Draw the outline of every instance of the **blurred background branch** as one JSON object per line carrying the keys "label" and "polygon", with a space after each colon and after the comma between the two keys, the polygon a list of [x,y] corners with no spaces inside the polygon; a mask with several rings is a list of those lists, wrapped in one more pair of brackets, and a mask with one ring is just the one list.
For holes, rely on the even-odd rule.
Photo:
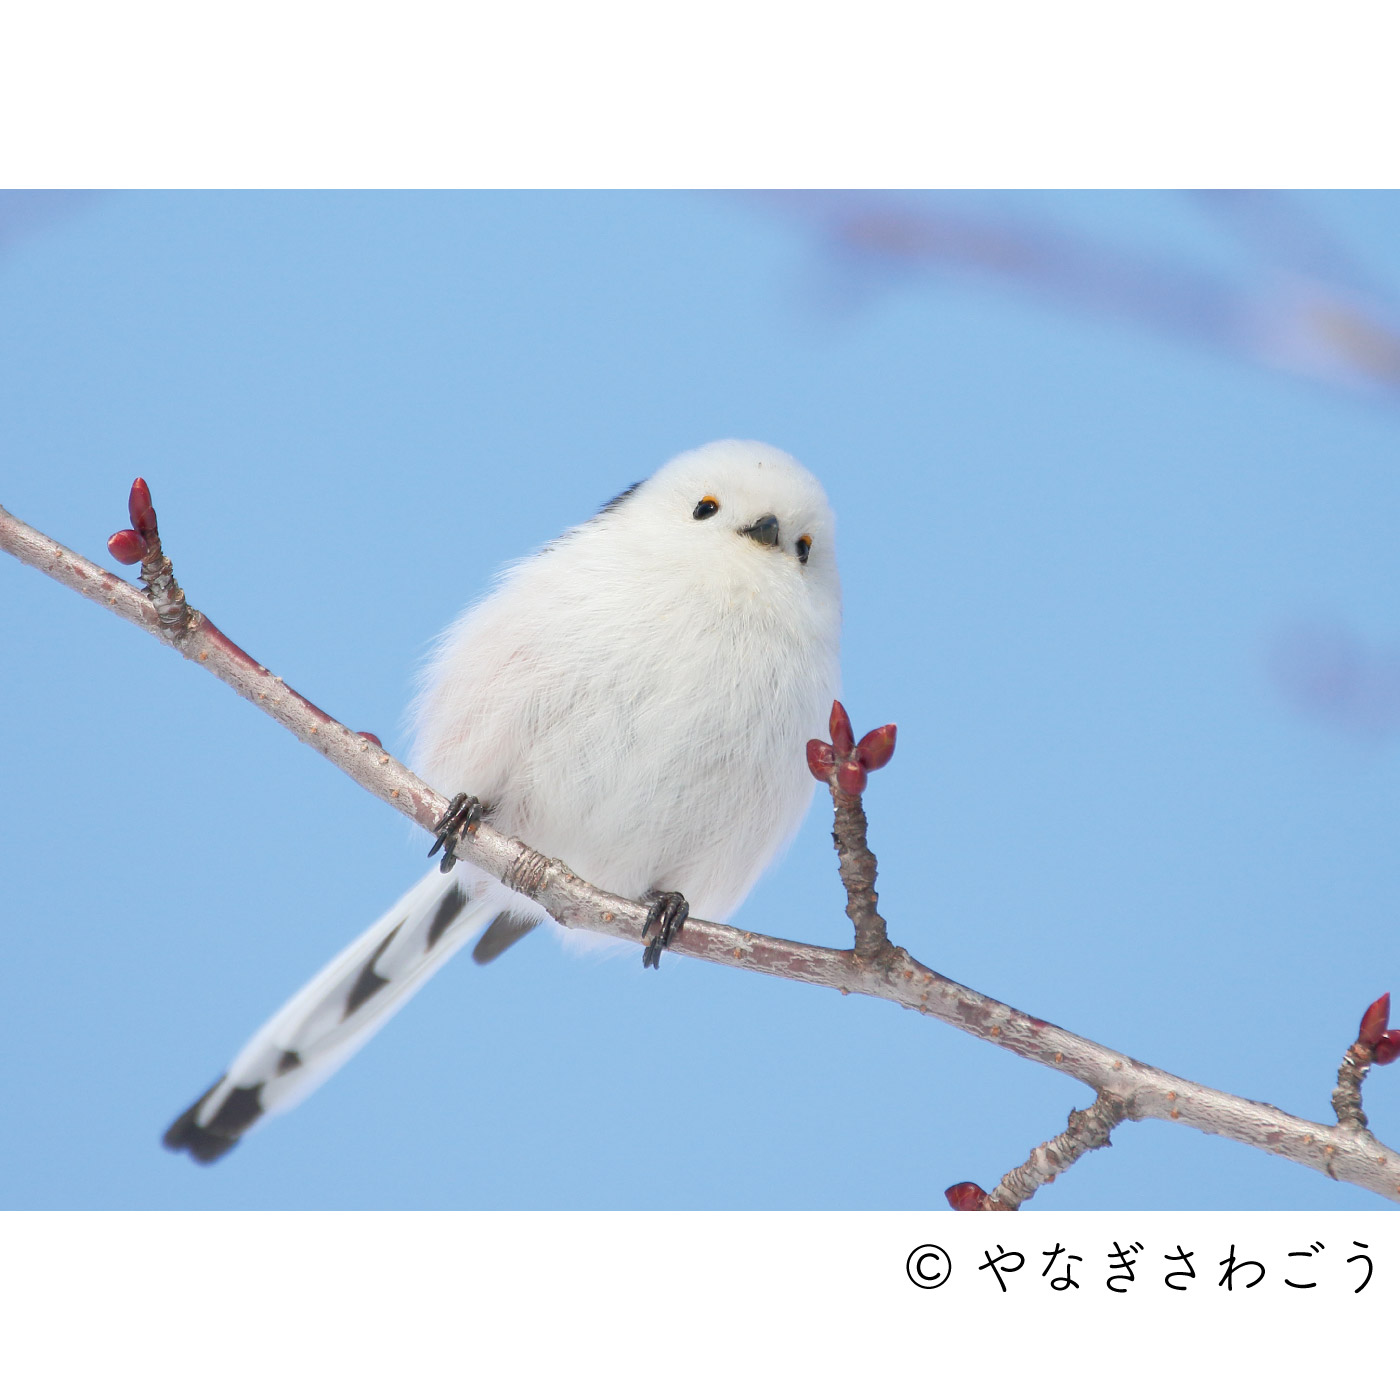
{"label": "blurred background branch", "polygon": [[834,273],[852,287],[873,273],[888,286],[903,278],[977,278],[1055,301],[1068,313],[1117,318],[1160,335],[1182,338],[1261,365],[1400,400],[1400,318],[1394,296],[1291,196],[1279,191],[1220,191],[1184,195],[1249,253],[1252,266],[1244,275],[1227,276],[1140,250],[1126,251],[1057,226],[1054,222],[985,209],[973,213],[945,197],[869,193],[797,192],[748,197],[759,207],[803,230]]}

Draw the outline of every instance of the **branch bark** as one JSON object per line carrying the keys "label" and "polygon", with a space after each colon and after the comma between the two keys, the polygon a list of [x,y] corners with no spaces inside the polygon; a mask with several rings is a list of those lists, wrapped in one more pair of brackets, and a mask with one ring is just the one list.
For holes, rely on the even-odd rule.
{"label": "branch bark", "polygon": [[867,961],[877,958],[890,948],[885,920],[878,912],[875,885],[877,870],[875,858],[869,849],[867,820],[859,797],[848,799],[835,792],[833,840],[838,855],[839,871],[848,896],[846,911],[855,929],[855,950],[858,958]]}
{"label": "branch bark", "polygon": [[[1037,1018],[943,977],[894,945],[875,958],[690,919],[676,936],[668,951],[837,990],[881,998],[953,1026],[1026,1059],[1070,1076],[1092,1088],[1102,1101],[1117,1100],[1127,1120],[1153,1118],[1194,1127],[1284,1157],[1392,1200],[1400,1200],[1400,1156],[1353,1120],[1335,1126],[1312,1122],[1276,1108],[1183,1079]],[[445,813],[448,801],[371,740],[347,729],[254,660],[197,610],[190,609],[181,626],[168,627],[148,597],[106,570],[47,537],[0,507],[0,548],[131,622],[208,670],[323,755],[370,793],[430,832]],[[593,887],[563,865],[483,823],[460,841],[457,854],[533,900],[560,923],[643,943],[647,907]]]}

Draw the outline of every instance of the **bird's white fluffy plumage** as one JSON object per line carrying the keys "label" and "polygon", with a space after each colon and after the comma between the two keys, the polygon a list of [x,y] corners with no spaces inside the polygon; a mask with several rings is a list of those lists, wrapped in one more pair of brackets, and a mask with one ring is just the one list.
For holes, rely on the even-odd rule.
{"label": "bird's white fluffy plumage", "polygon": [[[840,599],[832,513],[819,482],[787,454],[761,443],[728,439],[682,454],[536,554],[505,569],[495,588],[448,629],[427,669],[414,715],[418,738],[412,766],[439,791],[478,796],[492,824],[565,863],[595,885],[635,899],[678,890],[698,918],[724,919],[794,833],[814,791],[804,758],[805,741],[821,733],[838,686]],[[166,1144],[213,1161],[263,1114],[287,1108],[339,1066],[431,973],[482,929],[477,957],[491,957],[544,916],[536,906],[461,863],[450,875],[430,874],[277,1013],[252,1039],[220,1082],[171,1127]]]}

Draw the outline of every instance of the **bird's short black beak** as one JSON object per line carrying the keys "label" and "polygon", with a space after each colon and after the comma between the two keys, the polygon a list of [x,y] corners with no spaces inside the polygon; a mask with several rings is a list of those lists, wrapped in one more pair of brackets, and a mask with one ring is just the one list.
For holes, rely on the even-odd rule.
{"label": "bird's short black beak", "polygon": [[741,529],[739,533],[749,537],[766,546],[775,547],[779,545],[779,522],[776,516],[769,514],[760,518],[748,526]]}

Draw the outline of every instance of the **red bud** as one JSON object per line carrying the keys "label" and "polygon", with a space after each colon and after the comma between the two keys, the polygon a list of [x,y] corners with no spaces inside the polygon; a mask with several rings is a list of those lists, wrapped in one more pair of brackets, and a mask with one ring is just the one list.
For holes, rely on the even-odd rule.
{"label": "red bud", "polygon": [[852,726],[846,711],[839,701],[835,701],[832,708],[829,727],[833,748],[837,757],[843,759],[850,754],[854,746],[854,739]]}
{"label": "red bud", "polygon": [[133,528],[143,534],[154,534],[157,529],[157,522],[148,486],[144,479],[138,477],[133,482],[129,497],[129,515]]}
{"label": "red bud", "polygon": [[1373,1062],[1377,1065],[1388,1065],[1400,1057],[1400,1030],[1387,1030],[1380,1037],[1373,1049]]}
{"label": "red bud", "polygon": [[869,732],[860,740],[856,747],[856,757],[865,771],[873,771],[885,766],[893,756],[895,744],[896,728],[895,724],[887,724]]}
{"label": "red bud", "polygon": [[1357,1038],[1358,1042],[1371,1048],[1375,1047],[1388,1027],[1390,1004],[1390,994],[1387,992],[1373,1002],[1367,1009],[1362,1018]]}
{"label": "red bud", "polygon": [[125,529],[111,535],[107,543],[108,552],[122,564],[132,565],[140,563],[146,552],[145,544],[140,534],[135,530]]}
{"label": "red bud", "polygon": [[382,748],[382,744],[377,735],[371,732],[365,731],[358,731],[356,735]]}
{"label": "red bud", "polygon": [[867,775],[856,759],[851,758],[840,764],[836,771],[836,778],[838,789],[850,796],[857,796],[864,791],[867,784]]}
{"label": "red bud", "polygon": [[814,778],[821,782],[828,782],[834,766],[834,754],[831,746],[819,740],[814,739],[808,741],[806,748],[807,765]]}
{"label": "red bud", "polygon": [[972,1211],[981,1209],[988,1193],[975,1183],[969,1181],[956,1184],[945,1191],[945,1196],[951,1208],[957,1211]]}

